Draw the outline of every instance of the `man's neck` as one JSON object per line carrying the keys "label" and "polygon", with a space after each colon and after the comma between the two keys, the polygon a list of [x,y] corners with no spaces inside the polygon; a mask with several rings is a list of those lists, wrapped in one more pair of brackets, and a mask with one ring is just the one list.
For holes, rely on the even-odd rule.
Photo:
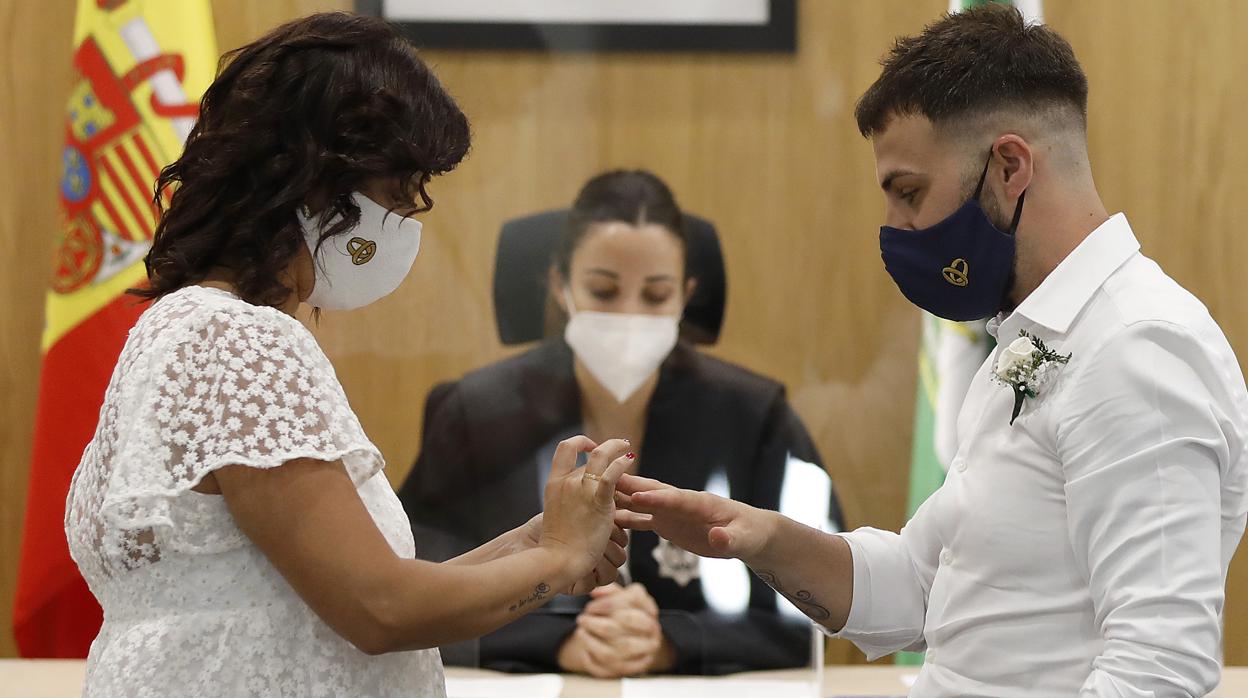
{"label": "man's neck", "polygon": [[1009,297],[1013,307],[1017,307],[1040,286],[1049,275],[1095,230],[1110,217],[1098,195],[1094,191],[1076,204],[1030,211],[1033,221],[1042,221],[1033,224],[1020,236],[1015,281]]}

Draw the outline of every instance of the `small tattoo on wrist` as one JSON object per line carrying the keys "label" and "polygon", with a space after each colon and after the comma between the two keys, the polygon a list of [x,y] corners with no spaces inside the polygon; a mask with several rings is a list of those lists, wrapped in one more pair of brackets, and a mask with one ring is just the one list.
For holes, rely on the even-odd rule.
{"label": "small tattoo on wrist", "polygon": [[547,583],[543,582],[538,584],[530,595],[513,604],[509,607],[509,611],[514,612],[544,600],[549,593],[551,588]]}

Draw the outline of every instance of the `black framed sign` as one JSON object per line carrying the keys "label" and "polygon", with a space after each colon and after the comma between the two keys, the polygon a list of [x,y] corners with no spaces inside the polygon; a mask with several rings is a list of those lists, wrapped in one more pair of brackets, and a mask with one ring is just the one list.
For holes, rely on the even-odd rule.
{"label": "black framed sign", "polygon": [[383,17],[399,25],[407,36],[420,47],[440,48],[572,51],[691,51],[792,52],[796,49],[796,0],[356,0],[357,11]]}

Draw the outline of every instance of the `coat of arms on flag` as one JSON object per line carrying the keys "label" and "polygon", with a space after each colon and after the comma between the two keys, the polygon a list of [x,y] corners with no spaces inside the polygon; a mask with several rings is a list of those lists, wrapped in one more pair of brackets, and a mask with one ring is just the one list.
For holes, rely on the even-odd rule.
{"label": "coat of arms on flag", "polygon": [[141,262],[155,229],[157,212],[153,202],[153,186],[160,169],[177,157],[197,113],[197,97],[212,79],[217,56],[208,1],[168,3],[139,0],[80,0],[75,27],[74,71],[67,107],[59,191],[63,218],[54,260],[43,349],[47,349],[66,331],[143,278]]}
{"label": "coat of arms on flag", "polygon": [[66,221],[56,255],[51,289],[60,294],[71,293],[85,285],[113,277],[143,257],[157,219],[150,192],[160,170],[155,154],[160,150],[131,101],[129,81],[113,72],[94,40],[88,36],[75,54],[76,75],[67,113],[66,143],[62,155],[61,199]]}

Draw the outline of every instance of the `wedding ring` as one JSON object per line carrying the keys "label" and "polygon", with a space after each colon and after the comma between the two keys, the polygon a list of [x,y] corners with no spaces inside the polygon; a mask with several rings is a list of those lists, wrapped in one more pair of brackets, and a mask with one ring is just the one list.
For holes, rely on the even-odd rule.
{"label": "wedding ring", "polygon": [[583,478],[590,480],[597,481],[601,481],[601,476],[595,473],[589,472],[583,472]]}

